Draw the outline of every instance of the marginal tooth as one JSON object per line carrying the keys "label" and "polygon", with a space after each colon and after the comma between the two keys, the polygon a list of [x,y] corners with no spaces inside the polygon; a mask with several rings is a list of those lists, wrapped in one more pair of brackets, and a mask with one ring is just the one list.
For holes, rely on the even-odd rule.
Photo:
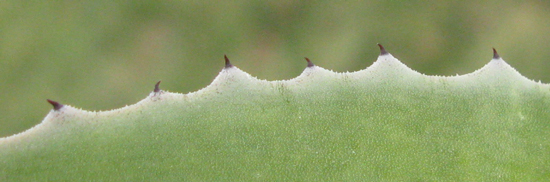
{"label": "marginal tooth", "polygon": [[225,55],[224,54],[225,64],[225,68],[230,68],[234,66],[230,63],[230,62],[227,56]]}
{"label": "marginal tooth", "polygon": [[159,93],[161,91],[159,87],[159,86],[161,82],[162,81],[158,81],[155,85],[154,91],[155,93]]}
{"label": "marginal tooth", "polygon": [[311,67],[315,66],[310,60],[309,58],[305,57],[305,58],[307,62],[307,67]]}
{"label": "marginal tooth", "polygon": [[48,102],[52,105],[54,110],[57,111],[63,107],[64,105],[61,104],[55,101],[48,99],[47,98],[47,102]]}
{"label": "marginal tooth", "polygon": [[376,44],[379,46],[380,50],[380,56],[389,54],[381,44]]}
{"label": "marginal tooth", "polygon": [[497,52],[495,48],[493,48],[493,59],[500,59],[500,57]]}

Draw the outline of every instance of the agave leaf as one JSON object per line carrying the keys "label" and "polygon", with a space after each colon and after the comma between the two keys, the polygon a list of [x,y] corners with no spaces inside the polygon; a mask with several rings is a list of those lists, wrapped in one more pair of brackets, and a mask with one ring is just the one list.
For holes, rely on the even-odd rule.
{"label": "agave leaf", "polygon": [[221,180],[264,181],[268,179],[277,181],[364,180],[424,180],[477,181],[495,179],[536,181],[550,178],[550,87],[525,78],[495,54],[495,58],[482,68],[472,73],[453,77],[427,76],[412,70],[389,54],[382,54],[372,66],[360,71],[349,73],[336,73],[311,64],[296,78],[283,81],[268,81],[256,79],[229,63],[209,86],[196,92],[185,94],[172,93],[156,89],[148,97],[133,105],[111,111],[91,112],[64,105],[52,110],[40,124],[22,133],[0,139],[0,181],[66,180],[78,181],[89,180],[126,180],[135,181],[164,180],[217,181]]}

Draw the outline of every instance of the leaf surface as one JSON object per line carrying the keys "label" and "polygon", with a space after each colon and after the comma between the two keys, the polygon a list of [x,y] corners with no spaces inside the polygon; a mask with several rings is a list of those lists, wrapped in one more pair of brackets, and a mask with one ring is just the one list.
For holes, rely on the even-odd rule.
{"label": "leaf surface", "polygon": [[49,113],[42,123],[22,133],[0,139],[0,181],[64,180],[79,181],[87,180],[146,181],[154,180],[225,181],[294,181],[421,180],[477,181],[499,179],[536,181],[550,178],[550,87],[546,84],[536,83],[524,77],[498,57],[473,73],[453,77],[427,76],[410,69],[389,54],[380,56],[374,64],[366,69],[350,73],[337,73],[315,66],[306,68],[301,75],[291,80],[279,81],[259,80],[235,67],[224,68],[212,83],[204,89],[189,94],[180,94],[163,91],[153,92],[145,99],[133,105],[111,111],[93,112],[82,110],[66,105]]}

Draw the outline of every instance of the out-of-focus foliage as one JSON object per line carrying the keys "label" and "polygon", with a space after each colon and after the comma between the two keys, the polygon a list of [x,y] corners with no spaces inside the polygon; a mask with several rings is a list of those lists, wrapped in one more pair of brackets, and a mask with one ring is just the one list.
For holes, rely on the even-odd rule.
{"label": "out-of-focus foliage", "polygon": [[496,47],[507,62],[528,78],[549,83],[550,31],[550,3],[545,1],[471,1],[450,2],[368,1],[355,2],[313,1],[210,1],[36,1],[0,1],[0,83],[3,91],[0,97],[0,137],[20,132],[39,123],[51,108],[44,100],[47,98],[90,110],[107,110],[134,103],[144,98],[152,89],[155,82],[162,79],[164,89],[185,93],[197,90],[209,84],[223,66],[223,54],[227,54],[236,66],[262,79],[288,79],[296,76],[306,67],[302,57],[308,57],[320,66],[337,71],[357,71],[370,65],[378,54],[376,43],[382,43],[398,58],[415,70],[432,75],[453,75],[471,72],[486,64],[491,55],[490,47]]}

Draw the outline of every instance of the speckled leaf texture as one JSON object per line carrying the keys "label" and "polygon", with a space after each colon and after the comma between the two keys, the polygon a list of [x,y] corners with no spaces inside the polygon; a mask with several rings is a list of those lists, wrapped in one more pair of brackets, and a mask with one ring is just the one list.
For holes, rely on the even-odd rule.
{"label": "speckled leaf texture", "polygon": [[381,180],[402,181],[490,181],[494,180],[527,181],[540,181],[550,179],[550,86],[528,80],[497,56],[482,68],[469,74],[451,77],[427,76],[412,70],[389,54],[382,54],[372,66],[360,71],[349,73],[336,73],[310,64],[301,75],[291,80],[279,81],[259,80],[231,65],[225,67],[210,85],[196,92],[181,94],[158,90],[136,104],[110,111],[90,112],[65,105],[57,110],[52,110],[40,124],[22,133],[0,139],[0,181],[235,181],[377,181]]}

